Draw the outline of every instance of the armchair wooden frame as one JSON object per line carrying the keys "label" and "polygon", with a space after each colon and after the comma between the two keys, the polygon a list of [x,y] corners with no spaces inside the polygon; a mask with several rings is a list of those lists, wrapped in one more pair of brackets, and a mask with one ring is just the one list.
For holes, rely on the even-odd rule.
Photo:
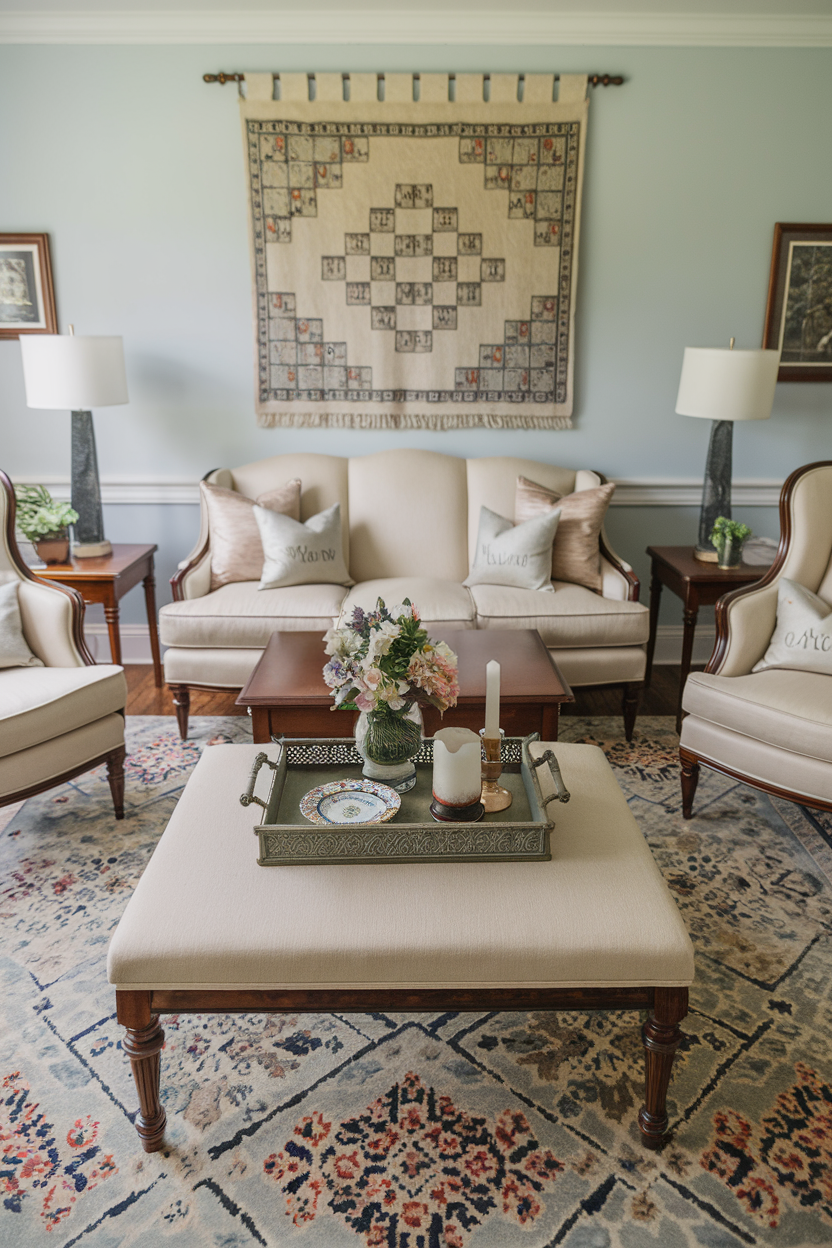
{"label": "armchair wooden frame", "polygon": [[[727,654],[730,634],[730,612],[732,605],[739,599],[761,590],[777,581],[786,560],[794,534],[792,516],[792,497],[799,481],[806,473],[821,468],[832,467],[832,461],[817,461],[796,469],[784,483],[779,500],[780,540],[775,560],[764,576],[760,580],[727,593],[717,601],[715,608],[716,636],[714,649],[705,668],[705,673],[718,674]],[[681,777],[683,817],[690,820],[701,764],[729,777],[747,784],[773,796],[824,811],[832,811],[832,803],[804,795],[756,778],[709,759],[703,759],[686,747],[680,746]]]}
{"label": "armchair wooden frame", "polygon": [[[73,644],[85,666],[95,666],[95,661],[86,645],[83,630],[85,606],[82,596],[74,588],[55,582],[46,583],[33,575],[21,556],[15,535],[16,499],[13,484],[5,472],[0,471],[0,487],[6,495],[6,526],[5,539],[9,560],[20,579],[35,583],[47,592],[57,592],[67,597],[71,608],[71,635]],[[101,765],[106,764],[116,820],[124,819],[124,763],[127,749],[122,745],[85,762],[81,765],[58,775],[53,775],[34,785],[0,796],[0,806],[11,805],[52,788]],[[125,717],[125,707],[119,713]]]}

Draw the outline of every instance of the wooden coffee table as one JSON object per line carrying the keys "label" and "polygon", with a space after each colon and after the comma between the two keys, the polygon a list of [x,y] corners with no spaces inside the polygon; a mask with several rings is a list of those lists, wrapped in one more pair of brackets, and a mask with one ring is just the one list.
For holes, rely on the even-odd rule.
{"label": "wooden coffee table", "polygon": [[[429,630],[432,638],[446,641],[459,658],[460,695],[457,706],[446,711],[443,718],[431,707],[424,710],[425,736],[432,736],[442,726],[462,726],[478,731],[484,724],[486,662],[495,659],[501,664],[501,698],[500,723],[507,736],[525,736],[537,731],[542,740],[557,741],[560,703],[575,700],[570,689],[536,630]],[[333,711],[332,693],[324,684],[321,673],[326,659],[322,635],[316,632],[275,632],[236,703],[250,709],[254,743],[266,743],[278,737],[353,737],[356,711]]]}

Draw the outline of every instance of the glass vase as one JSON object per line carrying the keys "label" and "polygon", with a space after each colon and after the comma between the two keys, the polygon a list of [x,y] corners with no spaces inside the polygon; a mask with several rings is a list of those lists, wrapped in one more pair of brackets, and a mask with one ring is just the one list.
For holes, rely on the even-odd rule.
{"label": "glass vase", "polygon": [[388,785],[400,794],[413,788],[416,782],[416,770],[412,759],[422,745],[422,714],[418,704],[413,703],[398,711],[386,709],[360,713],[355,730],[356,748],[364,759],[363,776]]}
{"label": "glass vase", "polygon": [[737,540],[729,535],[721,535],[716,544],[718,566],[723,569],[738,567],[742,560],[742,554],[744,539]]}

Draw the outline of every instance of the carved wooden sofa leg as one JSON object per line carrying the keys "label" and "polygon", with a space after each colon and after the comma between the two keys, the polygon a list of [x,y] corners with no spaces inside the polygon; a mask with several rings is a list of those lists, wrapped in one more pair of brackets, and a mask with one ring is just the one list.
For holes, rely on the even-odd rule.
{"label": "carved wooden sofa leg", "polygon": [[684,748],[680,747],[682,806],[683,819],[690,819],[692,815],[692,808],[699,777],[700,767],[696,757]]}
{"label": "carved wooden sofa leg", "polygon": [[688,1012],[688,988],[660,988],[656,987],[653,1012],[641,1029],[645,1054],[646,1088],[645,1104],[639,1112],[638,1123],[643,1144],[649,1149],[659,1150],[665,1142],[668,1126],[666,1099],[675,1053],[683,1036],[678,1025]]}
{"label": "carved wooden sofa leg", "polygon": [[190,689],[186,684],[169,685],[176,710],[176,716],[181,739],[186,741],[188,734],[188,726],[190,703]]}
{"label": "carved wooden sofa leg", "polygon": [[108,774],[108,780],[111,792],[116,820],[124,819],[124,788],[125,784],[124,771],[124,763],[126,755],[126,748],[122,746],[114,750],[107,758],[106,762]]}
{"label": "carved wooden sofa leg", "polygon": [[626,740],[631,741],[633,737],[636,719],[640,703],[643,685],[639,683],[626,683],[624,687],[622,706]]}
{"label": "carved wooden sofa leg", "polygon": [[160,1099],[160,1054],[166,1038],[158,1016],[150,1013],[150,993],[137,991],[133,992],[117,992],[117,1018],[127,1029],[122,1041],[123,1050],[129,1057],[139,1099],[139,1110],[134,1121],[144,1152],[156,1152],[162,1147],[166,1123],[166,1114]]}

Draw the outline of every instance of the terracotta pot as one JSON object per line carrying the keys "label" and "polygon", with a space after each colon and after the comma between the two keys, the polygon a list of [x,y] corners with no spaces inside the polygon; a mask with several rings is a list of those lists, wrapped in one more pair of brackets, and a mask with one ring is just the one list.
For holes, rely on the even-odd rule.
{"label": "terracotta pot", "polygon": [[65,530],[63,534],[56,533],[44,536],[33,543],[39,557],[45,564],[66,563],[69,557],[69,537]]}

